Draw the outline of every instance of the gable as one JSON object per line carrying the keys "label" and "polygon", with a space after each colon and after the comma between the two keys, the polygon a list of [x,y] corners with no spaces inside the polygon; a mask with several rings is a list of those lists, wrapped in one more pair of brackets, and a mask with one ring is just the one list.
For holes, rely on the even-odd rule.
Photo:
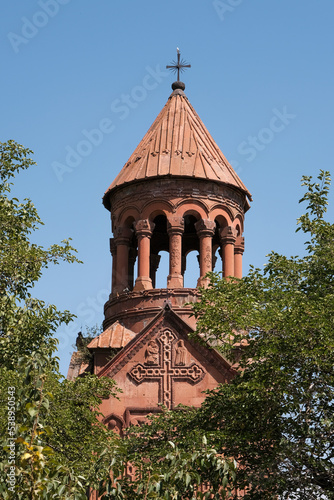
{"label": "gable", "polygon": [[215,351],[188,339],[188,333],[193,330],[174,311],[164,309],[123,350],[100,371],[98,375],[112,377],[123,391],[119,401],[113,400],[104,404],[101,409],[106,417],[111,413],[121,416],[126,424],[140,422],[149,413],[156,412],[163,405],[170,409],[174,409],[180,404],[198,407],[203,401],[205,397],[203,391],[214,388],[221,383],[227,383],[233,376],[233,371],[228,363]]}

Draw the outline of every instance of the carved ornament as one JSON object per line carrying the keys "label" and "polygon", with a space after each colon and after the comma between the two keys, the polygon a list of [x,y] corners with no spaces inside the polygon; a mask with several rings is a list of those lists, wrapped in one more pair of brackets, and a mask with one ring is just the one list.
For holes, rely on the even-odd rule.
{"label": "carved ornament", "polygon": [[235,244],[237,236],[237,231],[234,227],[230,226],[228,226],[220,230],[220,237],[222,244]]}
{"label": "carved ornament", "polygon": [[[159,381],[159,400],[156,404],[162,404],[169,408],[173,408],[174,390],[174,384],[176,380],[186,381],[192,384],[197,384],[203,379],[205,373],[201,366],[193,362],[187,366],[186,362],[187,350],[182,339],[178,340],[175,334],[170,329],[166,329],[157,336],[157,339],[149,343],[145,352],[145,363],[139,363],[128,372],[129,377],[138,384],[148,381]],[[148,352],[149,350],[154,352]]]}
{"label": "carved ornament", "polygon": [[135,222],[134,221],[134,225],[137,236],[142,236],[151,237],[152,233],[154,229],[155,225],[153,222],[148,219],[143,219]]}
{"label": "carved ornament", "polygon": [[184,218],[179,216],[173,215],[172,215],[168,217],[167,222],[167,230],[168,234],[180,234],[182,235],[184,231]]}
{"label": "carved ornament", "polygon": [[114,231],[114,241],[116,245],[129,245],[131,239],[133,234],[133,230],[127,227],[118,226]]}
{"label": "carved ornament", "polygon": [[200,219],[199,221],[195,223],[195,228],[199,237],[213,236],[215,231],[216,225],[215,221],[214,221],[207,219]]}

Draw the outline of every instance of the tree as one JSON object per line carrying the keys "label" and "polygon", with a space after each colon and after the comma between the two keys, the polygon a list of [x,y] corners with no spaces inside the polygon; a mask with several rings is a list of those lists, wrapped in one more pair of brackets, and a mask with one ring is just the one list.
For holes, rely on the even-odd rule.
{"label": "tree", "polygon": [[175,412],[162,407],[160,416],[148,416],[149,424],[138,427],[130,427],[127,432],[122,442],[109,453],[109,462],[112,473],[109,479],[104,477],[100,484],[99,494],[105,493],[103,498],[140,500],[152,498],[169,500],[194,499],[215,499],[220,500],[227,498],[235,477],[235,460],[228,460],[218,454],[216,449],[212,448],[203,433],[192,428],[190,434],[188,424],[195,416],[196,409],[184,407]]}
{"label": "tree", "polygon": [[98,460],[98,454],[110,449],[117,438],[98,421],[98,409],[102,399],[117,392],[113,381],[90,376],[71,382],[63,380],[58,370],[58,362],[55,356],[57,341],[53,335],[60,324],[70,322],[73,316],[67,311],[61,312],[54,306],[32,297],[31,291],[36,281],[41,277],[43,269],[63,261],[71,263],[79,262],[69,239],[45,249],[31,242],[29,237],[42,223],[32,202],[27,199],[21,203],[15,198],[10,198],[11,186],[10,180],[20,171],[36,164],[30,159],[31,151],[12,141],[0,144],[0,401],[0,427],[1,431],[0,454],[0,497],[6,499],[46,498],[85,499],[87,487],[98,483],[97,472],[107,475],[103,460]]}
{"label": "tree", "polygon": [[303,177],[302,181],[307,190],[300,202],[307,202],[307,212],[299,218],[297,231],[302,230],[307,236],[305,257],[288,257],[272,252],[263,270],[253,268],[243,280],[228,281],[212,273],[210,286],[202,292],[200,302],[194,305],[194,313],[197,319],[197,333],[205,334],[207,342],[214,342],[222,353],[235,363],[237,374],[231,385],[221,386],[209,394],[197,416],[197,423],[210,434],[217,449],[226,454],[237,458],[239,465],[236,481],[238,488],[251,485],[247,498],[274,498],[276,494],[284,498],[334,498],[334,424],[333,420],[334,398],[334,225],[324,220],[327,203],[330,180],[328,172],[321,171],[317,182],[312,182],[312,177]]}

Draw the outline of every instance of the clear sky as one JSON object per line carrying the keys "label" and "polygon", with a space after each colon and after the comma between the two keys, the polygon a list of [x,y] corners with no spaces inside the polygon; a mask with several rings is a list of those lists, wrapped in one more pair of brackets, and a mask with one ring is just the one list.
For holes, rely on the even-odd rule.
{"label": "clear sky", "polygon": [[[110,289],[111,261],[109,251],[110,223],[109,214],[100,203],[103,193],[124,164],[167,100],[174,77],[164,69],[176,56],[176,46],[193,67],[181,76],[186,85],[186,94],[206,126],[253,196],[252,206],[246,217],[244,271],[252,264],[262,268],[271,249],[291,256],[303,253],[302,234],[295,235],[295,221],[305,208],[297,203],[302,194],[300,179],[302,175],[318,175],[320,169],[332,170],[334,64],[334,0],[171,0],[165,1],[141,0],[13,0],[2,4],[0,23],[2,72],[0,108],[2,141],[13,139],[34,151],[38,166],[20,174],[16,180],[15,194],[20,198],[28,197],[33,200],[45,225],[34,237],[37,242],[46,246],[71,236],[83,265],[61,265],[47,271],[35,288],[34,295],[78,315],[72,326],[59,330],[61,369],[65,375],[78,330],[103,322],[103,306]],[[327,216],[332,220],[334,211],[331,205]]]}

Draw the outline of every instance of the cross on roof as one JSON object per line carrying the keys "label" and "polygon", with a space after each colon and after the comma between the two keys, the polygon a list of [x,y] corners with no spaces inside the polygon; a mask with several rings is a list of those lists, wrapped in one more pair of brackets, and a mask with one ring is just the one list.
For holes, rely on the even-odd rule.
{"label": "cross on roof", "polygon": [[177,49],[177,62],[173,60],[172,63],[172,65],[167,65],[166,68],[172,70],[175,74],[177,71],[177,81],[181,80],[180,79],[180,70],[182,73],[185,69],[183,68],[190,68],[191,66],[189,63],[188,65],[184,59],[180,59],[180,51],[178,47]]}

